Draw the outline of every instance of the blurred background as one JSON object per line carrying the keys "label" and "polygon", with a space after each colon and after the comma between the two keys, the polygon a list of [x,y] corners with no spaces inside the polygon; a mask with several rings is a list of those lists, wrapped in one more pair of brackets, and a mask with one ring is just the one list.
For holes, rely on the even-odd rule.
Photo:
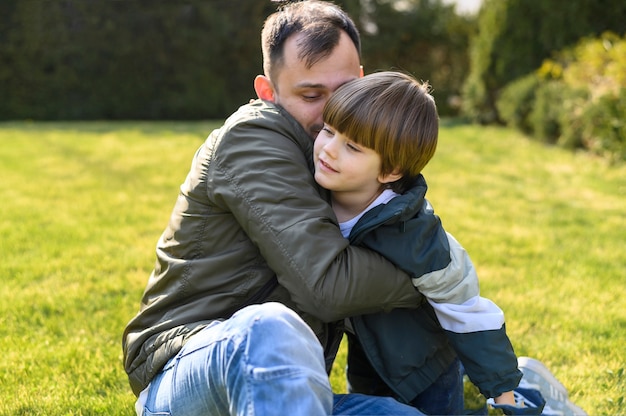
{"label": "blurred background", "polygon": [[[335,2],[348,11],[360,28],[363,40],[362,59],[366,72],[393,69],[406,71],[432,84],[441,115],[484,124],[507,124],[548,142],[574,148],[584,147],[614,159],[624,159],[626,107],[626,3],[622,0],[339,0]],[[55,1],[1,0],[0,5],[0,120],[164,120],[222,119],[253,97],[252,79],[262,71],[259,35],[263,21],[277,6],[268,0],[194,0],[173,2],[166,0],[102,1],[72,0]]]}

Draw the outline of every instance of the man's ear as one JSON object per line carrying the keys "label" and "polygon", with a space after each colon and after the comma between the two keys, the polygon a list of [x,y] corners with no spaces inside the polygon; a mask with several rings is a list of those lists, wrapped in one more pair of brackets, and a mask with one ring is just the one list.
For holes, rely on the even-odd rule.
{"label": "man's ear", "polygon": [[395,169],[392,173],[386,174],[381,174],[378,176],[378,180],[381,184],[385,184],[394,182],[402,178],[403,174],[397,169]]}
{"label": "man's ear", "polygon": [[262,75],[257,75],[254,81],[254,88],[257,95],[261,99],[267,101],[274,102],[275,97],[274,90],[273,86],[270,80],[266,76]]}

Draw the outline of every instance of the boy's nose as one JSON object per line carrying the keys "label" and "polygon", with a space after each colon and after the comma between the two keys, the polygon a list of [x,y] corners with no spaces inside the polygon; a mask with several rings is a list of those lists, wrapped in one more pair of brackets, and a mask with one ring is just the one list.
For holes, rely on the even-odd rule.
{"label": "boy's nose", "polygon": [[330,140],[324,145],[323,149],[326,154],[330,157],[333,158],[335,158],[336,154],[336,149],[334,145],[333,146],[334,140]]}

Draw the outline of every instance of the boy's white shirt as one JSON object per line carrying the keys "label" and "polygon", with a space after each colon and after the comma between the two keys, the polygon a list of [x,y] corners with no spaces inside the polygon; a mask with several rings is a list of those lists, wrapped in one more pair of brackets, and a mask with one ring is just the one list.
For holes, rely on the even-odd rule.
{"label": "boy's white shirt", "polygon": [[[427,299],[434,309],[441,326],[446,330],[457,333],[467,333],[500,329],[504,323],[504,313],[494,302],[479,295],[478,280],[474,267],[469,257],[463,248],[452,235],[446,232],[450,249],[451,263],[444,269],[435,271],[419,277],[412,279],[414,285]],[[374,207],[388,202],[395,197],[399,195],[390,189],[385,189],[365,210],[355,217],[339,224],[342,235],[347,239],[354,226],[365,213]],[[454,287],[450,287],[450,275],[463,277],[454,279]],[[451,297],[452,292],[457,294]]]}
{"label": "boy's white shirt", "polygon": [[347,239],[350,233],[354,226],[358,221],[366,212],[375,207],[382,204],[385,204],[395,197],[399,195],[390,189],[384,189],[382,193],[367,207],[359,214],[355,217],[347,221],[339,223],[340,228],[342,235]]}

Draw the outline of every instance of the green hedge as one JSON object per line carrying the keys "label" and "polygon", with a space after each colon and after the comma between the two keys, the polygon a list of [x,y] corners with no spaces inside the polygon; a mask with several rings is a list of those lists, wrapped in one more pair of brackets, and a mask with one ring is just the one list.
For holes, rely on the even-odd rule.
{"label": "green hedge", "polygon": [[263,19],[277,7],[269,1],[253,1],[245,0],[176,2],[163,0],[145,1],[29,1],[3,0],[0,15],[0,119],[26,118],[41,119],[162,119],[187,119],[220,117],[231,112],[254,95],[252,80],[262,69],[259,35]]}

